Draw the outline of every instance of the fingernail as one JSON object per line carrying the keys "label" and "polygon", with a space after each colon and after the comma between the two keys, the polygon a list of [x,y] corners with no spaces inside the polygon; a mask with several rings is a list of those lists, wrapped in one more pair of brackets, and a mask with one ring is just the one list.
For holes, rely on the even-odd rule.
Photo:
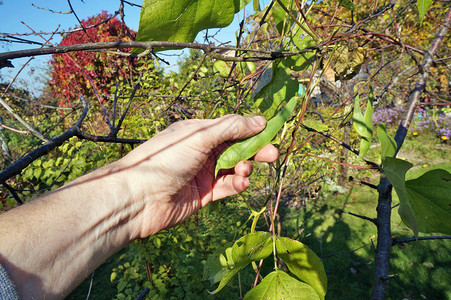
{"label": "fingernail", "polygon": [[266,124],[266,119],[264,117],[260,116],[256,116],[252,118],[253,123],[257,126],[262,127],[264,127]]}

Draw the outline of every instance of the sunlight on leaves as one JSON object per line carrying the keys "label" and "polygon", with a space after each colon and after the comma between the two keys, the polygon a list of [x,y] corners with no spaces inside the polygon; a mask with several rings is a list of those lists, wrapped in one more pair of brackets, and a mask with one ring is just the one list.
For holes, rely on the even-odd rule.
{"label": "sunlight on leaves", "polygon": [[439,169],[432,170],[424,174],[416,179],[405,181],[405,173],[413,166],[410,163],[396,158],[386,157],[383,170],[398,194],[400,204],[399,213],[405,224],[414,231],[416,237],[418,232],[431,233],[437,232],[447,234],[451,234],[451,223],[442,221],[451,218],[451,181],[451,174],[445,170]]}
{"label": "sunlight on leaves", "polygon": [[[234,14],[241,10],[251,0],[227,0],[225,1],[211,0],[144,0],[142,7],[138,31],[136,41],[170,41],[193,42],[198,33],[202,30],[210,28],[222,28],[228,26],[233,20]],[[164,49],[154,49],[160,51]]]}
{"label": "sunlight on leaves", "polygon": [[397,146],[397,145],[394,139],[387,133],[386,128],[384,124],[380,124],[377,129],[377,133],[379,140],[381,144],[381,158],[382,162],[384,161],[386,157],[393,157],[396,152]]}
{"label": "sunlight on leaves", "polygon": [[327,278],[323,264],[317,255],[305,245],[298,241],[283,237],[276,240],[276,246],[277,254],[284,262],[292,273],[300,279],[313,287],[321,299],[324,299],[327,289]]}
{"label": "sunlight on leaves", "polygon": [[280,270],[271,273],[264,278],[261,283],[251,290],[245,295],[244,300],[277,299],[310,300],[320,299],[315,291],[311,286],[292,277]]}
{"label": "sunlight on leaves", "polygon": [[[272,253],[272,243],[271,234],[268,232],[255,232],[244,236],[235,242],[231,250],[231,258],[233,262],[233,266],[227,272],[222,279],[219,285],[215,291],[211,292],[211,294],[215,294],[218,292],[230,282],[239,271],[253,261],[264,259]],[[228,254],[226,258],[230,258]]]}

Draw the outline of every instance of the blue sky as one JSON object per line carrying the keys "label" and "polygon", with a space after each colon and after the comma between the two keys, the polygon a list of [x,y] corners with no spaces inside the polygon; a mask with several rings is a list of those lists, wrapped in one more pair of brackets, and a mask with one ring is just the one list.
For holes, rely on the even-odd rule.
{"label": "blue sky", "polygon": [[[64,14],[52,13],[45,8],[57,11],[68,12],[70,8],[67,1],[59,0],[0,0],[3,4],[0,7],[0,33],[30,33],[31,30],[21,22],[23,22],[35,31],[51,32],[58,28],[65,30],[75,27],[78,23],[73,14]],[[81,20],[97,14],[104,10],[112,13],[119,8],[120,1],[114,0],[107,1],[93,0],[72,0],[71,3],[75,12]],[[46,63],[50,58],[50,56],[34,58],[30,66],[25,69],[21,75],[21,79],[26,82],[23,84],[36,86],[36,89],[43,85],[35,78],[37,73],[39,78],[43,78],[40,74],[45,73]],[[235,40],[235,33],[238,28],[238,23],[243,17],[243,11],[235,16],[235,19],[229,27],[222,29],[216,38],[222,42]],[[136,7],[125,6],[125,20],[127,25],[134,30],[138,30],[140,9]],[[7,82],[16,74],[18,70],[28,59],[17,59],[13,61],[15,68],[11,69],[4,68],[0,70],[0,78]],[[8,44],[0,41],[0,52],[11,51],[39,47],[22,44]],[[179,58],[173,56],[163,57],[172,64],[176,63]],[[246,17],[252,13],[252,3],[246,7]],[[271,1],[269,0],[260,1],[262,8]],[[56,44],[60,41],[60,37],[56,35],[52,42]],[[28,37],[29,38],[39,42],[43,41],[40,37]],[[142,1],[131,0],[131,2],[142,4]],[[197,38],[198,42],[202,42],[202,38]],[[35,6],[40,7],[44,9],[40,9]],[[198,35],[202,36],[202,32]]]}

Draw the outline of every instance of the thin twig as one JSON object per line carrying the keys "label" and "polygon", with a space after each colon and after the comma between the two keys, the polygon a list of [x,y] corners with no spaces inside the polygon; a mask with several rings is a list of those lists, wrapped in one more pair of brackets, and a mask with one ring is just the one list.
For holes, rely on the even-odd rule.
{"label": "thin twig", "polygon": [[446,235],[442,236],[426,236],[420,237],[414,238],[416,237],[408,238],[401,238],[397,239],[397,238],[392,239],[392,246],[403,243],[407,243],[415,241],[426,240],[434,240],[451,239],[451,235]]}
{"label": "thin twig", "polygon": [[371,244],[369,243],[367,243],[355,249],[347,251],[336,252],[320,256],[322,259],[329,258],[334,256],[343,254],[352,253],[357,251]]}
{"label": "thin twig", "polygon": [[[47,143],[48,139],[35,129],[19,116],[0,96],[0,103],[6,110],[30,132],[41,140]],[[1,179],[0,181],[1,183]]]}
{"label": "thin twig", "polygon": [[89,39],[93,42],[95,42],[89,34],[88,34],[86,29],[79,18],[72,6],[71,1],[72,0],[67,0],[69,6],[72,12],[72,13],[75,17],[79,23],[83,31]]}
{"label": "thin twig", "polygon": [[38,9],[43,10],[45,10],[55,14],[70,14],[74,11],[71,10],[66,12],[53,10],[52,9],[40,7],[36,5],[33,3],[30,4]]}
{"label": "thin twig", "polygon": [[372,222],[374,224],[376,224],[376,220],[375,218],[371,218],[361,215],[350,212],[349,212],[339,209],[338,212],[343,213],[345,213],[362,219],[365,220]]}

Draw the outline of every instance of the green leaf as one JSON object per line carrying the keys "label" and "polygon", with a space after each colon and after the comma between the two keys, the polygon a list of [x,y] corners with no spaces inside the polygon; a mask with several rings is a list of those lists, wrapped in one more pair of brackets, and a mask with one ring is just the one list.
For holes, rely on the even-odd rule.
{"label": "green leaf", "polygon": [[213,70],[215,73],[218,72],[220,76],[224,78],[228,77],[231,68],[226,62],[219,60],[218,60],[214,62],[213,66]]}
{"label": "green leaf", "polygon": [[311,300],[320,299],[315,291],[311,286],[296,279],[290,276],[281,270],[277,270],[267,275],[258,286],[252,289],[245,295],[244,300],[248,300],[273,299],[277,300],[281,299],[306,300]]}
{"label": "green leaf", "polygon": [[235,265],[246,264],[250,263],[251,261],[255,261],[263,259],[270,255],[272,252],[272,243],[271,234],[268,232],[254,232],[246,235],[236,241],[232,247],[232,258]]}
{"label": "green leaf", "polygon": [[301,280],[307,283],[315,289],[320,299],[324,299],[327,289],[327,278],[323,264],[316,254],[301,242],[282,237],[276,240],[276,246],[277,254],[285,263],[290,271]]}
{"label": "green leaf", "polygon": [[[193,42],[199,31],[210,28],[220,28],[228,26],[233,20],[235,14],[251,0],[144,0],[142,7],[137,36],[136,41],[170,41]],[[160,49],[153,49],[156,51],[167,50],[171,48]]]}
{"label": "green leaf", "polygon": [[255,96],[255,105],[259,108],[263,115],[267,120],[271,119],[276,113],[283,102],[287,101],[296,95],[298,90],[299,85],[297,81],[292,79],[288,68],[282,63],[277,64],[273,64],[272,78],[271,82],[264,86]]}
{"label": "green leaf", "polygon": [[[291,51],[303,50],[304,49],[315,45],[315,42],[311,36],[305,33],[305,31],[296,24],[295,24],[293,29],[291,33],[291,37],[289,47]],[[299,71],[306,70],[312,65],[314,58],[314,52],[305,52],[307,53],[302,53],[298,55],[290,57],[286,59],[286,64],[291,70],[295,71]]]}
{"label": "green leaf", "polygon": [[260,7],[259,0],[253,0],[253,9],[255,12],[260,11]]}
{"label": "green leaf", "polygon": [[[293,22],[287,13],[277,1],[275,2],[271,11],[276,27],[277,31],[282,35],[282,34],[286,34],[288,30],[291,26]],[[294,1],[287,0],[281,0],[285,7],[289,9],[295,16],[296,14],[294,11],[290,9],[290,1],[292,5]]]}
{"label": "green leaf", "polygon": [[411,205],[412,206],[418,222],[418,230],[422,232],[429,233],[438,232],[446,234],[451,234],[451,204],[451,174],[445,170],[441,169],[434,169],[413,180],[409,180],[405,182],[407,191],[410,197]]}
{"label": "green leaf", "polygon": [[395,158],[390,157],[386,157],[385,162],[383,166],[383,170],[385,174],[394,188],[399,198],[400,206],[398,211],[405,224],[414,231],[416,236],[418,232],[418,227],[415,215],[411,206],[409,194],[407,192],[405,188],[405,174],[413,165],[406,161]]}
{"label": "green leaf", "polygon": [[353,11],[355,8],[354,4],[352,0],[340,0],[340,4],[347,9]]}
{"label": "green leaf", "polygon": [[420,232],[429,233],[438,232],[447,234],[451,234],[451,223],[449,222],[451,215],[451,208],[448,203],[451,203],[451,174],[445,170],[439,169],[432,170],[424,174],[416,179],[405,181],[405,175],[408,169],[412,167],[410,163],[396,158],[386,157],[383,170],[398,194],[400,204],[399,213],[405,224],[414,231],[415,237]]}
{"label": "green leaf", "polygon": [[[204,266],[204,271],[203,278],[209,280],[211,285],[221,281],[227,273],[229,269],[229,265],[233,268],[233,262],[229,263],[223,253],[224,249],[223,248],[219,250],[221,250],[209,256]],[[227,248],[231,250],[231,247]]]}
{"label": "green leaf", "polygon": [[[301,50],[315,45],[313,38],[309,35],[297,24],[293,21],[282,7],[276,2],[271,12],[277,29],[280,34],[284,34],[284,36],[288,37],[288,42],[285,47],[287,50],[294,51]],[[314,56],[314,51],[310,52],[302,53],[301,54],[287,58],[285,61],[286,66],[295,71],[307,70],[313,62]],[[289,9],[294,16],[298,13],[290,8],[295,8],[295,2],[291,0],[282,0],[282,3]]]}
{"label": "green leaf", "polygon": [[34,171],[34,177],[37,179],[39,179],[41,175],[42,171],[42,169],[38,167],[39,168],[35,168]]}
{"label": "green leaf", "polygon": [[420,24],[422,24],[424,17],[429,7],[432,2],[432,0],[417,0],[418,9],[420,18]]}
{"label": "green leaf", "polygon": [[264,259],[272,253],[272,243],[271,234],[268,232],[256,232],[244,236],[235,242],[233,246],[232,245],[231,255],[225,251],[228,259],[227,261],[229,265],[229,256],[233,261],[233,267],[227,271],[216,290],[210,293],[215,294],[231,281],[238,272],[253,261]]}
{"label": "green leaf", "polygon": [[364,115],[362,115],[360,107],[359,96],[357,92],[355,99],[353,117],[353,127],[356,132],[362,137],[360,145],[359,153],[359,157],[363,158],[370,146],[373,132],[373,122],[372,117],[373,113],[372,100],[372,93],[370,89],[370,95],[368,98],[368,104]]}
{"label": "green leaf", "polygon": [[248,69],[251,74],[255,73],[256,71],[256,64],[253,62],[246,62],[247,69]]}
{"label": "green leaf", "polygon": [[397,145],[394,139],[387,133],[386,128],[384,124],[380,124],[377,129],[377,133],[379,140],[381,144],[381,159],[383,163],[385,159],[387,157],[392,157],[396,154]]}
{"label": "green leaf", "polygon": [[364,125],[364,120],[363,115],[361,111],[359,94],[357,93],[355,96],[354,106],[353,115],[353,127],[356,132],[361,136],[364,136],[367,132]]}

